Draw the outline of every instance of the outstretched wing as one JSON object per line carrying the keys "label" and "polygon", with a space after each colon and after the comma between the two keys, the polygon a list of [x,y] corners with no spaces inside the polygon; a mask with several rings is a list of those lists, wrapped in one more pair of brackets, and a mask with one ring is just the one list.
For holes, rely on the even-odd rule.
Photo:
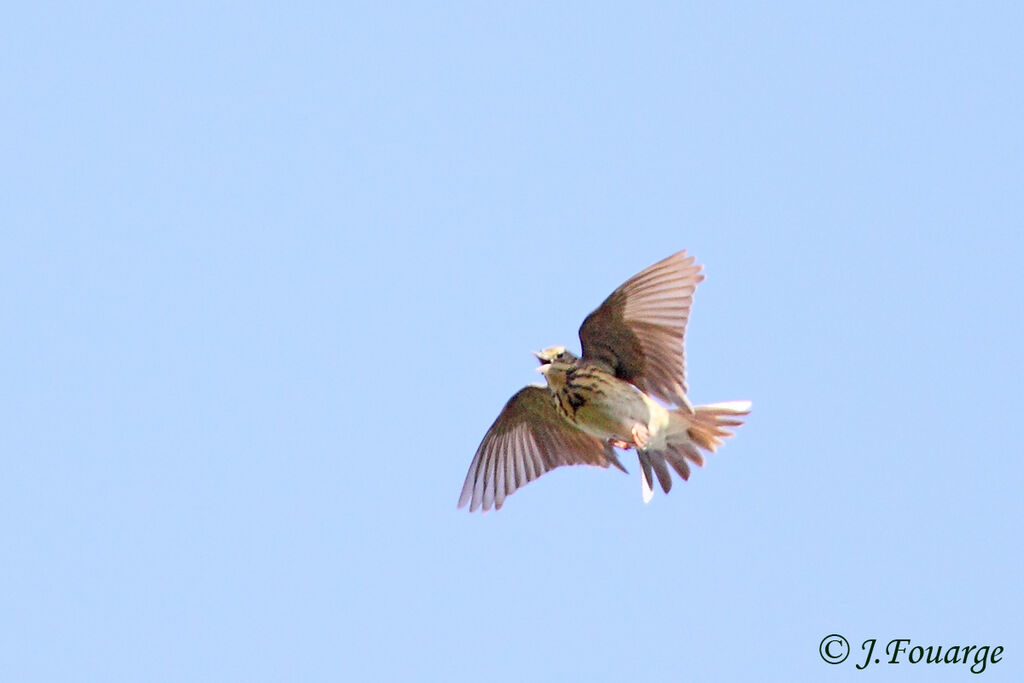
{"label": "outstretched wing", "polygon": [[616,290],[584,320],[579,332],[584,359],[603,364],[618,377],[633,384],[644,392],[680,406],[689,407],[685,374],[684,335],[696,286],[704,277],[694,258],[681,251],[649,267],[631,278]]}
{"label": "outstretched wing", "polygon": [[543,387],[528,386],[516,393],[508,402],[482,440],[470,465],[458,504],[461,508],[469,502],[471,512],[480,507],[486,512],[493,506],[500,510],[506,496],[555,467],[566,465],[584,464],[605,467],[611,464],[625,471],[610,445],[577,429],[559,415],[549,390]]}

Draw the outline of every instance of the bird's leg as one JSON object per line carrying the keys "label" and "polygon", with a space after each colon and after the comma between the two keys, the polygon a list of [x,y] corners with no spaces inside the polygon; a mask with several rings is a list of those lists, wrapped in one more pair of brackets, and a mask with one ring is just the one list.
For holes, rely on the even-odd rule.
{"label": "bird's leg", "polygon": [[631,432],[636,448],[640,450],[645,450],[647,445],[650,434],[647,426],[642,423],[636,422],[632,427]]}
{"label": "bird's leg", "polygon": [[626,450],[632,445],[627,442],[619,439],[610,439],[609,444],[614,447]]}

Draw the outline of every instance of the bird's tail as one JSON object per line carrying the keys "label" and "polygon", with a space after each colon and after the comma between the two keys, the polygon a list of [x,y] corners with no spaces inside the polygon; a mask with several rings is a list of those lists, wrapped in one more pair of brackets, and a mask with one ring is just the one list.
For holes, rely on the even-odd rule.
{"label": "bird's tail", "polygon": [[670,411],[668,429],[665,436],[666,444],[664,451],[638,451],[642,472],[643,498],[646,503],[653,497],[652,480],[652,469],[666,494],[670,489],[672,484],[666,461],[683,480],[688,480],[690,473],[690,462],[698,466],[703,466],[704,458],[699,448],[713,453],[722,442],[734,433],[727,428],[740,426],[743,422],[742,418],[750,413],[751,401],[730,401],[694,407],[693,413],[683,410]]}

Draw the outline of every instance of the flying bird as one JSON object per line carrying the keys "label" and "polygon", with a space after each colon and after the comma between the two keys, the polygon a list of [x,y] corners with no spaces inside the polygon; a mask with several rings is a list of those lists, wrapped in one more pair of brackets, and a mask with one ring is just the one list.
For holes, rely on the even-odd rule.
{"label": "flying bird", "polygon": [[713,452],[750,411],[750,401],[731,401],[693,407],[688,399],[685,375],[684,336],[696,286],[704,277],[694,258],[681,251],[639,272],[617,289],[586,318],[578,331],[583,353],[578,357],[563,346],[553,346],[535,353],[547,386],[530,385],[520,390],[508,402],[485,435],[469,467],[457,507],[470,506],[470,511],[500,509],[508,495],[550,470],[563,465],[614,466],[626,473],[614,449],[635,449],[641,468],[642,498],[646,504],[653,496],[653,475],[667,494],[672,486],[669,464],[684,481],[690,477],[690,462],[701,467],[705,459],[699,449]]}

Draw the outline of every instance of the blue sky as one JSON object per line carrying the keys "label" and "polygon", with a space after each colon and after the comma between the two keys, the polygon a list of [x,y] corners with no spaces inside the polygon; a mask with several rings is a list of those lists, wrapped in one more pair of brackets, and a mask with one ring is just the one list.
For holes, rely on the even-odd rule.
{"label": "blue sky", "polygon": [[[6,391],[0,393],[0,659],[7,681],[269,680],[967,680],[966,665],[853,665],[866,639],[910,638],[913,645],[1004,645],[984,680],[1020,680],[1024,671],[1022,357],[1024,130],[1024,12],[1019,4],[894,3],[749,5],[448,5],[189,3],[163,7],[103,4],[5,8],[0,26],[0,144],[0,371]],[[473,451],[507,397],[537,377],[529,351],[560,342],[574,348],[581,319],[632,273],[684,247],[706,266],[687,335],[692,400],[753,399],[750,421],[685,484],[643,506],[635,455],[622,457],[631,474],[582,467],[557,470],[515,493],[500,512],[474,516],[454,507]],[[854,643],[850,661],[831,667],[818,657],[820,639],[835,632]]]}

